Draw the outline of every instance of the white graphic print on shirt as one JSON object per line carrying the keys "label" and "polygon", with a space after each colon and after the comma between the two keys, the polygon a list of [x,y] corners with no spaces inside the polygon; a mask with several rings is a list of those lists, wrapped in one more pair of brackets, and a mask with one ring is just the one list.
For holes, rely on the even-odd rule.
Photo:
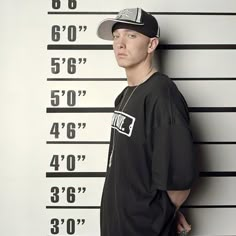
{"label": "white graphic print on shirt", "polygon": [[118,111],[114,111],[114,113],[112,119],[111,127],[117,130],[118,132],[123,134],[129,137],[133,134],[132,133],[135,121],[135,117],[133,117],[123,112]]}

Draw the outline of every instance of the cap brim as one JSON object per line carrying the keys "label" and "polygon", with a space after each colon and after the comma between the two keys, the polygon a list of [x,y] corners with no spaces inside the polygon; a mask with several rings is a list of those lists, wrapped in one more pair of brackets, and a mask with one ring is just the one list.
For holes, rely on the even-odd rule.
{"label": "cap brim", "polygon": [[136,25],[144,25],[139,23],[134,23],[129,21],[114,19],[110,18],[112,19],[107,19],[101,22],[98,27],[97,32],[98,37],[105,40],[113,40],[112,29],[115,23],[119,22],[124,23]]}

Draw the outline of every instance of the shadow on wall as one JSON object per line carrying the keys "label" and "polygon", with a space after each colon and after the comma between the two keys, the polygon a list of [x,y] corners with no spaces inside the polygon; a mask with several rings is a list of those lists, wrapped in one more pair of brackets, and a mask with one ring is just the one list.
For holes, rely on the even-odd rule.
{"label": "shadow on wall", "polygon": [[164,59],[162,58],[164,53],[167,53],[163,50],[159,49],[159,46],[161,45],[159,45],[155,52],[154,57],[154,64],[156,68],[157,68],[159,72],[163,73],[162,61]]}
{"label": "shadow on wall", "polygon": [[[168,40],[166,39],[161,38],[161,39],[157,48],[155,52],[154,59],[154,64],[158,70],[160,72],[165,74],[165,68],[167,64],[167,63],[164,62],[168,59],[166,59],[166,55],[168,54],[168,50],[164,49],[163,49],[162,45],[168,45]],[[167,75],[169,76],[168,73]]]}

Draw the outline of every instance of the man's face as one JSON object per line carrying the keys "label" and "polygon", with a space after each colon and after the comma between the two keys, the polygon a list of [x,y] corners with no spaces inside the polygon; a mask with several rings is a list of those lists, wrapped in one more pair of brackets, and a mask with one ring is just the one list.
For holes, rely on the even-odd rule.
{"label": "man's face", "polygon": [[148,49],[149,47],[150,42],[150,38],[142,34],[132,30],[124,29],[118,29],[113,32],[113,47],[116,59],[119,66],[128,69],[128,68],[132,68],[140,64],[146,60],[149,53]]}

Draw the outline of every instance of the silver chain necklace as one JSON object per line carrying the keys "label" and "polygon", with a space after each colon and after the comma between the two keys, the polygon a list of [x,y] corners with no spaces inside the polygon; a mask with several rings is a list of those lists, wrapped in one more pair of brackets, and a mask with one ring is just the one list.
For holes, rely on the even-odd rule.
{"label": "silver chain necklace", "polygon": [[[131,93],[123,107],[121,111],[120,109],[124,101],[126,95],[128,91],[128,87],[127,90],[125,92],[121,102],[120,106],[119,106],[117,111],[119,111],[123,112],[130,99],[136,90],[145,80],[142,82],[134,88],[134,89]],[[113,154],[115,146],[115,135],[116,131],[114,130],[112,137],[113,142],[111,154],[110,153],[109,165],[107,166],[111,167]],[[145,77],[148,78],[150,78],[151,75],[150,74],[153,70],[153,69],[152,67]]]}
{"label": "silver chain necklace", "polygon": [[[126,102],[121,110],[120,109],[124,101],[126,95],[128,91],[128,87],[126,90],[123,97],[120,105],[117,110],[118,111],[119,111],[123,112],[130,99],[138,87],[139,87],[140,83],[139,85],[135,87],[128,98]],[[116,131],[114,129],[112,137],[113,142],[112,149],[110,156],[109,163],[109,167],[111,167],[112,161],[113,153],[115,146],[115,135]]]}

